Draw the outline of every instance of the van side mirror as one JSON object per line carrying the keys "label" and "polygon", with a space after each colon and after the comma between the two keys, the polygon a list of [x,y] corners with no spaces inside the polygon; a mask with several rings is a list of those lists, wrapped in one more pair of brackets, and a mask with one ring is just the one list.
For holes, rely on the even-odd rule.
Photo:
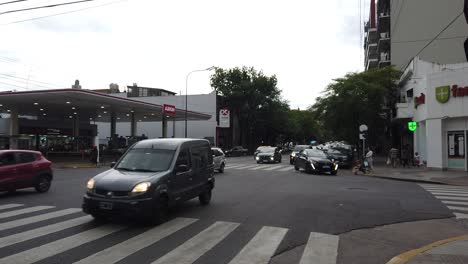
{"label": "van side mirror", "polygon": [[111,162],[110,167],[113,168],[116,164],[116,162]]}
{"label": "van side mirror", "polygon": [[185,164],[180,164],[176,166],[176,168],[175,172],[177,173],[184,172],[188,171],[188,166]]}

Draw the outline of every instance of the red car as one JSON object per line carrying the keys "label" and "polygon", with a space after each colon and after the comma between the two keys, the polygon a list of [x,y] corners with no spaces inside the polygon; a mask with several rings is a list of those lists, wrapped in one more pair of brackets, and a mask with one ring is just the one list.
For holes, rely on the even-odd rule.
{"label": "red car", "polygon": [[4,191],[13,192],[18,189],[33,187],[39,192],[47,192],[50,188],[53,175],[51,167],[51,162],[44,157],[40,152],[23,150],[0,150],[0,191]]}

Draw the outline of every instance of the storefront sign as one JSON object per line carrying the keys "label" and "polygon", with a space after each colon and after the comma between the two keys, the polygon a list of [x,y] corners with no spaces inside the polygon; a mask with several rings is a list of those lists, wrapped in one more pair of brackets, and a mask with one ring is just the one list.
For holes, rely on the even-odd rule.
{"label": "storefront sign", "polygon": [[455,97],[453,98],[460,97],[468,97],[468,86],[464,87],[462,87],[457,85],[453,85],[451,86],[445,86],[437,87],[436,90],[436,98],[439,103],[445,103],[450,100],[450,96]]}
{"label": "storefront sign", "polygon": [[408,129],[413,132],[417,130],[417,122],[411,121],[413,122],[408,122]]}
{"label": "storefront sign", "polygon": [[163,107],[163,113],[166,114],[171,115],[175,115],[176,113],[176,107],[174,105],[164,104]]}
{"label": "storefront sign", "polygon": [[219,127],[225,128],[229,128],[230,126],[230,111],[227,109],[220,109],[219,116]]}
{"label": "storefront sign", "polygon": [[425,94],[423,93],[421,93],[420,96],[418,96],[414,98],[414,103],[416,109],[419,105],[424,104],[425,104]]}

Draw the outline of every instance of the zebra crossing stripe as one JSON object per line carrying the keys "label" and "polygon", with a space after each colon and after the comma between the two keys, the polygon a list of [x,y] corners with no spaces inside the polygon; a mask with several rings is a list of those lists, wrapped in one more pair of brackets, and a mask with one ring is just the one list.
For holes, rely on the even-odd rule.
{"label": "zebra crossing stripe", "polygon": [[257,166],[259,165],[245,165],[247,166],[243,166],[235,168],[233,169],[245,169],[252,168]]}
{"label": "zebra crossing stripe", "polygon": [[68,237],[34,248],[0,259],[0,263],[5,264],[27,264],[36,262],[44,259],[61,253],[79,246],[106,236],[113,233],[124,229],[124,226],[110,225],[106,225],[85,231],[72,236]]}
{"label": "zebra crossing stripe", "polygon": [[427,186],[429,187],[422,186],[424,189],[429,190],[441,190],[439,189],[446,190],[453,190],[468,191],[468,187],[463,187],[465,186],[460,187],[452,186]]}
{"label": "zebra crossing stripe", "polygon": [[466,207],[450,206],[448,206],[446,207],[452,210],[454,210],[463,211],[468,213],[468,208]]}
{"label": "zebra crossing stripe", "polygon": [[264,226],[249,242],[228,264],[249,264],[253,263],[258,264],[267,264],[270,260],[282,240],[288,231],[288,229],[284,228],[279,228]]}
{"label": "zebra crossing stripe", "polygon": [[281,168],[283,168],[283,166],[281,165],[277,165],[279,166],[275,166],[264,169],[265,171],[269,171]]}
{"label": "zebra crossing stripe", "polygon": [[304,252],[300,261],[300,264],[336,264],[338,251],[337,253],[339,237],[335,235],[330,235],[321,233],[317,233],[311,232],[308,241],[305,247]]}
{"label": "zebra crossing stripe", "polygon": [[123,242],[99,252],[75,263],[78,264],[84,264],[107,263],[115,263],[136,252],[155,243],[189,225],[197,221],[197,219],[187,218],[176,218],[176,219],[153,228],[141,234]]}
{"label": "zebra crossing stripe", "polygon": [[454,216],[455,215],[457,219],[468,219],[468,214],[465,214],[454,212]]}
{"label": "zebra crossing stripe", "polygon": [[269,167],[269,165],[262,165],[252,168],[248,169],[250,170],[258,170],[263,169]]}
{"label": "zebra crossing stripe", "polygon": [[451,199],[453,200],[468,201],[468,198],[461,197],[451,196],[434,196],[438,199],[439,199],[443,200],[441,199],[447,200],[447,201]]}
{"label": "zebra crossing stripe", "polygon": [[212,225],[187,241],[175,249],[158,259],[151,264],[191,264],[221,241],[234,230],[240,225],[238,223],[226,222],[217,222]]}
{"label": "zebra crossing stripe", "polygon": [[278,170],[279,171],[283,171],[281,172],[288,171],[293,170],[294,167],[290,166],[289,166],[287,167],[286,167],[282,169]]}
{"label": "zebra crossing stripe", "polygon": [[0,213],[0,219],[24,214],[28,213],[35,212],[48,209],[55,208],[54,206],[34,206],[36,207],[31,207],[23,209],[16,210],[2,213]]}
{"label": "zebra crossing stripe", "polygon": [[458,193],[442,192],[432,192],[432,194],[437,195],[450,196],[461,197],[459,196],[464,197],[468,197],[468,193]]}
{"label": "zebra crossing stripe", "polygon": [[229,165],[225,167],[225,168],[229,169],[239,167],[245,166],[245,164],[236,164],[232,165]]}
{"label": "zebra crossing stripe", "polygon": [[468,191],[456,190],[449,190],[443,189],[433,190],[429,190],[425,189],[428,191],[432,193],[433,192],[441,192],[456,193],[462,193],[460,194],[468,193]]}
{"label": "zebra crossing stripe", "polygon": [[25,225],[42,221],[62,216],[71,214],[76,213],[81,211],[81,209],[77,208],[68,208],[70,209],[66,209],[36,216],[25,218],[3,223],[0,223],[0,231],[8,229]]}
{"label": "zebra crossing stripe", "polygon": [[0,241],[0,248],[8,246],[25,241],[49,234],[64,230],[73,227],[84,224],[92,220],[92,216],[83,216],[83,217],[72,219],[67,221],[61,222],[55,224],[49,225],[20,233],[16,233],[16,234],[1,238]]}
{"label": "zebra crossing stripe", "polygon": [[[468,206],[468,202],[451,201],[444,200],[440,201],[445,204],[461,205]],[[466,208],[467,209],[468,211],[468,208]]]}
{"label": "zebra crossing stripe", "polygon": [[23,204],[7,204],[5,205],[0,205],[0,210],[2,210],[18,207],[23,206]]}

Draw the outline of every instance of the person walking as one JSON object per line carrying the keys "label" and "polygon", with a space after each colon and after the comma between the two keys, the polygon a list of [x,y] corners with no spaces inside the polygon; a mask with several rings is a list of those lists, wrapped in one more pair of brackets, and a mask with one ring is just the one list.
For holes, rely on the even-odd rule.
{"label": "person walking", "polygon": [[373,171],[373,152],[371,148],[368,148],[368,150],[365,157],[368,163],[368,164],[370,171]]}
{"label": "person walking", "polygon": [[409,146],[407,145],[403,148],[402,153],[402,164],[404,168],[406,167],[410,168],[409,164],[410,154]]}
{"label": "person walking", "polygon": [[391,163],[392,167],[395,168],[397,164],[398,154],[398,150],[395,146],[391,148],[389,152],[389,156]]}

